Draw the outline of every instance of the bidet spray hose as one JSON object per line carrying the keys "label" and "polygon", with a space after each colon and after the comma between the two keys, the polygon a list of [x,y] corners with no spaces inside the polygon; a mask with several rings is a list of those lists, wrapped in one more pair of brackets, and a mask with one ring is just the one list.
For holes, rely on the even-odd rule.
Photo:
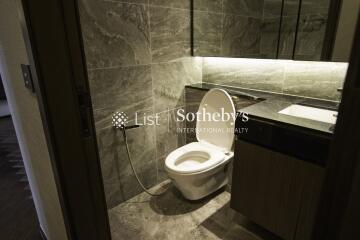
{"label": "bidet spray hose", "polygon": [[123,125],[122,125],[121,129],[123,133],[124,143],[125,141],[126,150],[128,158],[130,165],[135,177],[136,178],[138,183],[145,192],[151,196],[157,197],[162,195],[168,190],[166,189],[160,193],[151,193],[142,183],[136,172],[133,164],[131,158],[128,144],[127,140],[126,129],[128,129],[137,127],[139,126],[133,126],[127,127]]}

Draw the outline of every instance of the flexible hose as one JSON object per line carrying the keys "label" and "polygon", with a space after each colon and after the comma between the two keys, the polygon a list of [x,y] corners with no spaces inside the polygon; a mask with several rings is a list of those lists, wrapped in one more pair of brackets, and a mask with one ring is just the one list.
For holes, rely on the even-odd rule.
{"label": "flexible hose", "polygon": [[156,197],[163,195],[167,190],[167,187],[163,192],[159,193],[152,193],[143,185],[136,172],[133,164],[131,158],[128,144],[127,140],[126,131],[125,127],[122,127],[122,130],[125,143],[126,149],[127,154],[130,165],[135,177],[136,177],[138,183],[145,192],[151,196]]}

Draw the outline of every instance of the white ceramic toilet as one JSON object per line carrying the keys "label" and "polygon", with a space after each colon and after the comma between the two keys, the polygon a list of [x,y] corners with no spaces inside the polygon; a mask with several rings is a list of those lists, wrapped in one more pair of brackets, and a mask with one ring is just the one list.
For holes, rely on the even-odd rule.
{"label": "white ceramic toilet", "polygon": [[[219,114],[228,114],[232,117],[235,113],[235,107],[229,94],[225,91],[221,89],[212,89],[206,93],[201,102],[198,113],[206,113],[197,118],[196,127],[197,131],[196,133],[197,141],[186,145],[175,150],[169,154],[165,161],[165,168],[170,178],[174,184],[188,200],[198,200],[212,193],[227,184],[228,180],[228,165],[232,159],[234,154],[232,150],[234,139],[234,134],[233,130],[235,125],[234,117],[219,119],[218,118]],[[209,120],[207,113],[216,118]]]}

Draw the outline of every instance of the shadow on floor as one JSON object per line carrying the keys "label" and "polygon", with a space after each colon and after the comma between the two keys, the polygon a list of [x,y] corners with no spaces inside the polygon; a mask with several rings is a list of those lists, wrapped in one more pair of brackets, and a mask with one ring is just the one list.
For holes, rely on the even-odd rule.
{"label": "shadow on floor", "polygon": [[230,203],[227,203],[212,215],[202,222],[200,226],[205,228],[221,239],[230,240],[236,240],[234,239],[243,240],[281,240],[281,239],[260,226],[252,222],[245,217],[239,214],[235,211],[230,208]]}
{"label": "shadow on floor", "polygon": [[39,226],[35,209],[27,179],[18,143],[12,121],[10,117],[0,118],[0,239],[5,240],[37,240],[42,239],[39,232]]}
{"label": "shadow on floor", "polygon": [[206,204],[212,199],[223,192],[225,188],[220,189],[206,197],[200,200],[192,201],[185,199],[177,188],[170,182],[156,191],[161,192],[168,188],[163,195],[156,197],[152,197],[150,201],[150,206],[152,210],[159,214],[164,215],[180,215],[192,212],[200,208]]}

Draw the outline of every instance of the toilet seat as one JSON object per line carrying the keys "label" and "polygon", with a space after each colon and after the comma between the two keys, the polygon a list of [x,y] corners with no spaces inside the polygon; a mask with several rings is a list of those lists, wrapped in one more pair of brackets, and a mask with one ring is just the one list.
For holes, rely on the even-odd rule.
{"label": "toilet seat", "polygon": [[169,154],[165,160],[165,169],[169,177],[177,188],[180,190],[184,197],[190,200],[197,200],[202,198],[225,186],[228,182],[229,170],[228,165],[233,158],[234,154],[232,150],[235,135],[234,131],[236,115],[235,107],[229,94],[225,90],[215,88],[208,91],[204,96],[199,106],[196,117],[196,134],[197,142],[190,143],[175,150]]}
{"label": "toilet seat", "polygon": [[165,161],[165,165],[168,171],[171,171],[182,174],[187,174],[201,172],[205,170],[210,169],[215,166],[222,162],[225,158],[225,153],[220,149],[215,146],[212,147],[206,144],[199,142],[193,142],[177,149],[172,152],[168,156]]}

